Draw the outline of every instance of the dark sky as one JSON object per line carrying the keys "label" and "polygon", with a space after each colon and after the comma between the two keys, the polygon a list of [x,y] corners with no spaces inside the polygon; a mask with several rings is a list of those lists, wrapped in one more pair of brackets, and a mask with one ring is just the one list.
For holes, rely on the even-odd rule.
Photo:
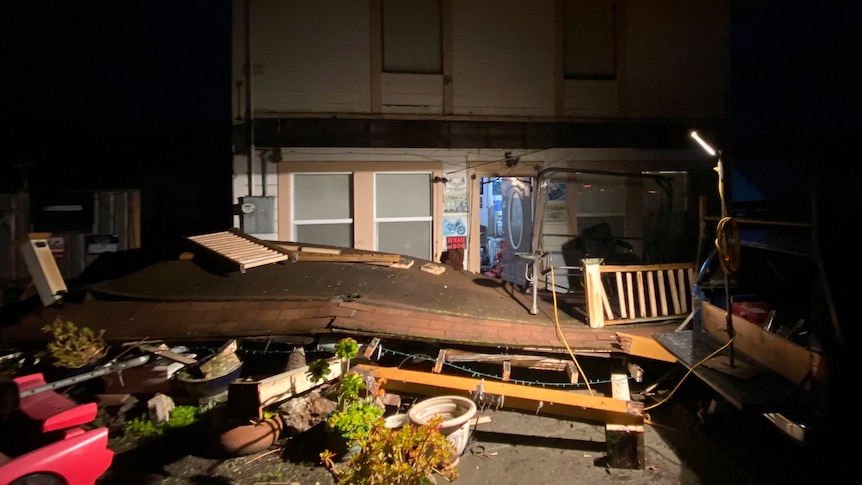
{"label": "dark sky", "polygon": [[[13,191],[26,183],[31,193],[70,190],[140,189],[142,194],[142,232],[145,243],[163,238],[226,229],[232,225],[230,68],[231,54],[231,0],[98,0],[76,1],[15,0],[3,3],[0,30],[4,71],[0,81],[0,107],[5,119],[0,157],[0,190]],[[14,165],[31,164],[25,182]]]}
{"label": "dark sky", "polygon": [[22,0],[4,3],[3,18],[5,81],[12,87],[2,93],[9,112],[24,118],[77,124],[84,129],[134,130],[156,126],[167,128],[190,122],[224,122],[229,120],[230,104],[222,102],[230,93],[230,0],[175,0],[69,1]]}

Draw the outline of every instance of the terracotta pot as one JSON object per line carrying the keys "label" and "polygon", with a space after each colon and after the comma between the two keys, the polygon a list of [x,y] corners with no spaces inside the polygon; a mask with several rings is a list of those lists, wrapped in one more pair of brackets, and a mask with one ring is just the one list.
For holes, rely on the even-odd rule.
{"label": "terracotta pot", "polygon": [[262,421],[232,427],[218,436],[217,445],[221,451],[229,455],[240,456],[257,453],[268,449],[281,435],[283,428],[283,422],[280,415],[276,414],[272,418]]}

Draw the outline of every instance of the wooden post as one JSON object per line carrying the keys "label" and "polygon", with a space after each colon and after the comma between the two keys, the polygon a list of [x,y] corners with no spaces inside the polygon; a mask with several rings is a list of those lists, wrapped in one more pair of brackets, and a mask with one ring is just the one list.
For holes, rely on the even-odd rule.
{"label": "wooden post", "polygon": [[582,260],[584,265],[585,283],[585,293],[590,327],[595,328],[604,328],[603,299],[604,291],[602,286],[600,269],[599,267],[604,260],[601,258],[586,258]]}

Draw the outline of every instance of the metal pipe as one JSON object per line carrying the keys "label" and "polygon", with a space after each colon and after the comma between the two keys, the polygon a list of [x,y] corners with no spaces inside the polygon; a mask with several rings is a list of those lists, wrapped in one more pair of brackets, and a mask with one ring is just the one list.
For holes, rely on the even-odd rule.
{"label": "metal pipe", "polygon": [[244,70],[245,70],[246,98],[246,130],[248,150],[247,159],[248,195],[253,197],[253,165],[255,148],[254,145],[254,125],[252,101],[253,100],[252,83],[253,72],[252,65],[251,30],[251,0],[245,0],[245,20],[244,35],[246,60]]}

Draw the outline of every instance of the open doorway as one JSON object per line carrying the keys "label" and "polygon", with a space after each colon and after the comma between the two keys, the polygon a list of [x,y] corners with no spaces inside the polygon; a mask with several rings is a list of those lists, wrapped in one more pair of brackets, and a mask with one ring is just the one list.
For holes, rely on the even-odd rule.
{"label": "open doorway", "polygon": [[534,178],[528,177],[483,177],[480,181],[480,271],[488,276],[499,277],[521,286],[526,286],[526,261],[518,257],[519,254],[530,253],[532,249],[533,204]]}

